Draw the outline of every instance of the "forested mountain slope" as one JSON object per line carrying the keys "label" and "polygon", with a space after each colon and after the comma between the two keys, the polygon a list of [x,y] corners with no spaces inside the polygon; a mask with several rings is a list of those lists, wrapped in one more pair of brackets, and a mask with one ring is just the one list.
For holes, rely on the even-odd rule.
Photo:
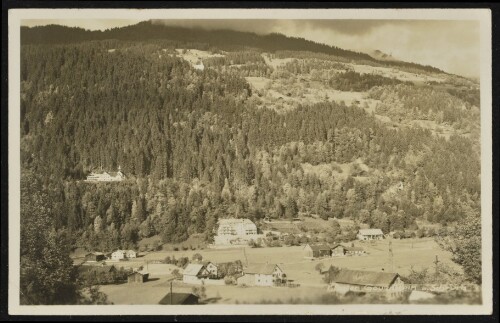
{"label": "forested mountain slope", "polygon": [[[140,239],[158,234],[167,242],[183,241],[194,233],[203,233],[209,242],[218,217],[245,217],[257,220],[265,216],[291,218],[299,214],[341,218],[348,217],[388,232],[416,226],[416,218],[448,225],[480,210],[480,168],[477,142],[474,131],[479,116],[474,85],[442,83],[457,92],[469,91],[467,95],[457,95],[450,91],[399,79],[395,76],[356,72],[357,65],[344,58],[366,59],[359,54],[276,35],[264,37],[238,34],[210,32],[178,34],[176,30],[145,23],[137,26],[105,32],[89,32],[52,26],[24,30],[21,58],[21,112],[23,176],[39,177],[50,199],[54,228],[70,234],[72,245],[102,250],[133,247]],[[120,183],[90,184],[82,181],[91,170],[100,167],[113,171],[120,165],[128,179]],[[203,59],[206,69],[197,71],[186,58],[187,49],[209,49],[231,59]],[[216,48],[223,35],[239,46],[259,47],[275,50],[271,61],[262,53],[247,49]],[[409,125],[410,121],[424,118],[450,130],[448,136],[442,136],[429,129]],[[159,31],[166,40],[134,41],[141,36],[140,28]],[[258,87],[257,77],[288,87],[290,93],[270,86]],[[336,97],[349,94],[367,105],[352,100],[348,105]],[[380,120],[384,117],[398,119],[400,127],[395,128]],[[418,77],[429,77],[433,69],[424,69]],[[188,44],[209,39],[210,44]],[[284,40],[285,46],[277,45],[276,38]],[[403,73],[408,65],[393,73]],[[279,110],[279,105],[292,107]]]}

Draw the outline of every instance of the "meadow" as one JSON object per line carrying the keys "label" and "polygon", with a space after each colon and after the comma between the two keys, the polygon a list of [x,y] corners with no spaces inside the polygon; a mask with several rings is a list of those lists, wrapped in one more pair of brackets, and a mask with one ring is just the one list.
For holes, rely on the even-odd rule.
{"label": "meadow", "polygon": [[[309,260],[304,257],[303,246],[267,248],[256,248],[244,247],[240,248],[153,252],[129,262],[121,262],[120,265],[134,267],[142,264],[150,273],[151,281],[141,284],[126,284],[101,286],[101,291],[108,295],[110,301],[116,304],[157,304],[161,298],[169,292],[170,282],[174,279],[170,272],[177,267],[172,265],[158,264],[152,264],[168,256],[183,257],[191,257],[196,253],[200,253],[204,260],[209,260],[216,263],[241,260],[245,266],[248,263],[276,263],[284,270],[288,278],[301,285],[295,288],[277,287],[206,286],[206,303],[254,303],[264,301],[285,301],[293,297],[306,298],[310,296],[326,293],[327,286],[323,280],[321,275],[315,268],[319,262],[326,269],[331,265],[343,268],[377,271],[396,272],[402,275],[408,275],[412,269],[433,268],[436,255],[440,262],[458,269],[460,268],[451,261],[451,254],[441,249],[432,238],[396,240],[392,239],[370,242],[354,242],[354,246],[361,246],[368,254],[361,256],[326,258]],[[190,292],[194,286],[185,284],[179,281],[173,281],[173,288],[179,292]],[[389,253],[389,242],[392,242],[393,255],[392,260]]]}

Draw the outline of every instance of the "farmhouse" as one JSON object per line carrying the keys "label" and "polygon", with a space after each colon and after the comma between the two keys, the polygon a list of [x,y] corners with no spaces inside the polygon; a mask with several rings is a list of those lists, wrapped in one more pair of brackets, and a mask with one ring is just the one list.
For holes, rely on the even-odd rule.
{"label": "farmhouse", "polygon": [[205,261],[204,263],[203,261],[203,265],[207,271],[210,278],[215,279],[218,277],[218,269],[217,265],[209,261]]}
{"label": "farmhouse", "polygon": [[159,304],[162,305],[191,305],[198,304],[198,301],[199,297],[191,293],[168,293],[167,295],[160,300]]}
{"label": "farmhouse", "polygon": [[126,258],[136,258],[137,256],[137,252],[133,250],[125,250],[125,254]]}
{"label": "farmhouse", "polygon": [[385,237],[384,236],[383,232],[379,229],[360,229],[357,235],[358,240],[366,241],[367,240],[381,240]]}
{"label": "farmhouse", "polygon": [[364,254],[365,252],[362,248],[352,246],[354,247],[344,247],[345,251],[345,255],[351,256],[360,255]]}
{"label": "farmhouse", "polygon": [[105,256],[103,253],[99,252],[92,252],[85,255],[85,260],[88,261],[93,261],[97,262],[100,261],[105,260]]}
{"label": "farmhouse", "polygon": [[150,274],[144,271],[137,271],[132,273],[131,273],[127,276],[127,280],[129,284],[134,283],[143,283],[147,281],[148,281],[149,275]]}
{"label": "farmhouse", "polygon": [[368,271],[352,270],[342,269],[333,279],[332,287],[334,292],[344,295],[348,292],[380,292],[384,293],[388,296],[394,297],[402,294],[404,290],[404,283],[397,273],[376,272]]}
{"label": "farmhouse", "polygon": [[322,244],[315,245],[307,244],[304,248],[306,258],[331,257],[331,249],[329,246]]}
{"label": "farmhouse", "polygon": [[218,227],[217,234],[214,238],[215,245],[230,245],[247,244],[250,240],[254,240],[263,237],[257,233],[257,228],[255,224],[248,219],[241,219],[229,218],[227,219],[220,219]]}
{"label": "farmhouse", "polygon": [[203,264],[190,264],[184,269],[183,274],[183,282],[189,284],[199,284],[200,280],[208,278],[210,274]]}
{"label": "farmhouse", "polygon": [[111,172],[103,171],[102,169],[99,171],[94,171],[90,173],[87,177],[86,182],[112,182],[121,181],[125,179],[125,175],[121,172],[121,167],[119,167],[117,172]]}
{"label": "farmhouse", "polygon": [[238,278],[237,281],[237,285],[258,286],[278,286],[286,283],[287,280],[286,275],[283,271],[278,265],[274,264],[252,264],[243,270],[244,275]]}
{"label": "farmhouse", "polygon": [[136,258],[138,253],[133,250],[115,250],[111,255],[111,259],[116,260],[120,260],[128,258]]}
{"label": "farmhouse", "polygon": [[331,255],[332,257],[343,256],[346,254],[346,247],[340,244],[336,245],[331,248]]}

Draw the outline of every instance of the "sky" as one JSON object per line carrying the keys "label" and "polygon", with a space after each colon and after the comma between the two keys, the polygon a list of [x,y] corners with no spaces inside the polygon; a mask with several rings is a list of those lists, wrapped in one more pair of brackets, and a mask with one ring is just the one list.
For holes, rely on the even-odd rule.
{"label": "sky", "polygon": [[[479,21],[466,20],[365,20],[352,19],[348,20],[280,20],[276,19],[258,20],[247,19],[243,20],[178,20],[155,20],[155,22],[170,25],[189,27],[198,27],[208,29],[231,29],[239,31],[247,31],[263,34],[277,32],[289,36],[298,37],[347,49],[364,52],[379,50],[401,60],[437,67],[447,72],[469,77],[479,77],[480,71],[480,40]],[[77,27],[93,30],[104,30],[110,28],[136,24],[138,20],[115,19],[111,20],[81,19],[61,20],[23,20],[23,25],[28,26],[55,24]]]}

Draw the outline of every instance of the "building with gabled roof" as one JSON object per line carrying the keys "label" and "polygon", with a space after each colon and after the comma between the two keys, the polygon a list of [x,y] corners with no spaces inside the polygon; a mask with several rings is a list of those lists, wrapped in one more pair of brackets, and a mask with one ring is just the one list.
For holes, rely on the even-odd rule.
{"label": "building with gabled roof", "polygon": [[237,285],[258,286],[273,286],[285,284],[287,280],[287,277],[283,270],[276,264],[269,264],[251,264],[243,269],[243,275],[237,279]]}
{"label": "building with gabled roof", "polygon": [[102,170],[92,171],[87,177],[86,182],[112,182],[121,181],[125,179],[125,175],[121,172],[121,167],[119,166],[117,172],[111,172]]}
{"label": "building with gabled roof", "polygon": [[381,229],[359,229],[357,236],[358,240],[366,241],[369,240],[381,240],[385,237]]}
{"label": "building with gabled roof", "polygon": [[143,283],[149,280],[149,273],[145,271],[134,271],[127,276],[127,281],[129,284],[132,283]]}
{"label": "building with gabled roof", "polygon": [[404,283],[401,279],[398,273],[380,272],[355,270],[345,269],[341,269],[335,276],[333,279],[332,286],[334,292],[341,294],[345,294],[348,292],[383,292],[391,296],[401,295],[404,291]]}
{"label": "building with gabled roof", "polygon": [[305,257],[308,258],[331,257],[331,247],[325,244],[306,244],[303,249],[305,253]]}
{"label": "building with gabled roof", "polygon": [[184,270],[183,273],[183,282],[189,284],[199,284],[200,280],[208,278],[210,274],[203,264],[188,264]]}
{"label": "building with gabled roof", "polygon": [[353,246],[351,247],[347,246],[343,248],[345,249],[345,254],[349,256],[360,255],[365,254],[365,253],[364,249],[360,247]]}
{"label": "building with gabled roof", "polygon": [[341,244],[338,244],[331,247],[331,255],[332,257],[343,256],[346,254],[346,247]]}
{"label": "building with gabled roof", "polygon": [[111,254],[111,259],[116,260],[120,260],[130,258],[136,258],[137,256],[137,252],[133,250],[117,250],[112,253]]}
{"label": "building with gabled roof", "polygon": [[201,263],[203,264],[203,265],[206,269],[208,273],[210,278],[217,278],[218,276],[218,266],[212,262],[210,261],[205,261]]}
{"label": "building with gabled roof", "polygon": [[251,220],[244,218],[226,218],[224,219],[219,219],[217,233],[214,237],[214,245],[246,245],[251,240],[255,240],[264,236],[259,234],[256,226]]}
{"label": "building with gabled roof", "polygon": [[96,262],[105,260],[105,255],[101,252],[90,252],[85,255],[85,260],[88,261]]}

